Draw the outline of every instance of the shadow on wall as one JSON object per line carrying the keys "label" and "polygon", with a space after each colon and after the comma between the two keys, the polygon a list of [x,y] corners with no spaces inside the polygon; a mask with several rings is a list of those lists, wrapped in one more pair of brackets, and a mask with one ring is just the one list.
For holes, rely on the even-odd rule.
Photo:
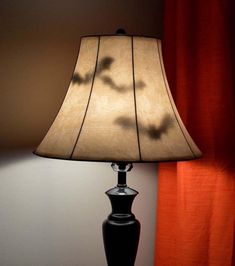
{"label": "shadow on wall", "polygon": [[34,160],[34,157],[31,150],[27,149],[15,150],[3,149],[5,150],[1,150],[0,155],[0,169],[7,167],[13,164],[20,163],[24,161]]}

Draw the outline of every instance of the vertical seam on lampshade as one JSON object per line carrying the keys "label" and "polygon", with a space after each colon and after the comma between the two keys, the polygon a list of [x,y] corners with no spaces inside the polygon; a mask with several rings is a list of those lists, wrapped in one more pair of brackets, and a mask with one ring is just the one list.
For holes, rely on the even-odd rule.
{"label": "vertical seam on lampshade", "polygon": [[78,135],[76,139],[75,143],[70,156],[70,160],[73,156],[73,154],[78,142],[85,120],[89,105],[91,97],[91,96],[93,89],[94,82],[97,69],[98,61],[99,50],[100,44],[100,36],[98,36],[98,43],[97,48],[96,61],[93,75],[92,80],[90,92],[87,102],[87,104],[84,115],[81,125],[79,130]]}
{"label": "vertical seam on lampshade", "polygon": [[137,136],[138,148],[140,161],[142,161],[141,151],[140,146],[139,131],[138,124],[137,107],[136,102],[136,95],[135,78],[134,61],[134,52],[133,35],[131,38],[132,61],[132,67],[133,83],[133,90],[134,100],[135,116],[136,128]]}
{"label": "vertical seam on lampshade", "polygon": [[190,150],[193,156],[196,158],[196,156],[191,146],[184,133],[183,129],[182,129],[176,114],[172,103],[170,98],[168,89],[167,88],[168,86],[167,85],[166,78],[164,73],[164,69],[162,59],[160,55],[160,50],[158,41],[156,39],[157,43],[158,53],[161,69],[163,74],[163,78],[165,86],[169,101],[175,117],[177,121],[179,127],[186,142],[187,143]]}

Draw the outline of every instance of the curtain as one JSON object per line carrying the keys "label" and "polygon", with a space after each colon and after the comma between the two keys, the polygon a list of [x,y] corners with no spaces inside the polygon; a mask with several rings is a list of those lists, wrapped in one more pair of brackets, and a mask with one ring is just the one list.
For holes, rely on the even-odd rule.
{"label": "curtain", "polygon": [[235,1],[223,0],[199,0],[195,1],[183,0],[164,0],[164,6],[163,52],[166,71],[170,87],[180,114],[189,132],[203,153],[203,158],[195,161],[172,163],[163,163],[159,165],[158,198],[155,255],[155,265],[160,266],[228,266],[235,265],[234,236],[235,196],[234,188],[235,178],[235,99],[234,78],[235,60],[234,53],[235,27],[234,23],[235,13]]}

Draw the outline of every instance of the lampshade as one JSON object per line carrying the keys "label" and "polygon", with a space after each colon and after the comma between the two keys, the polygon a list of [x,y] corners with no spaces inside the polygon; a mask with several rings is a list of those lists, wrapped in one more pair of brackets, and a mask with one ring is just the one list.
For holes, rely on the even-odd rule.
{"label": "lampshade", "polygon": [[103,161],[147,162],[162,161],[187,160],[200,157],[201,153],[193,141],[182,122],[176,108],[169,89],[162,60],[161,41],[155,38],[121,35],[95,36],[82,37],[77,61],[69,87],[63,103],[51,127],[35,152],[39,156],[76,160]]}

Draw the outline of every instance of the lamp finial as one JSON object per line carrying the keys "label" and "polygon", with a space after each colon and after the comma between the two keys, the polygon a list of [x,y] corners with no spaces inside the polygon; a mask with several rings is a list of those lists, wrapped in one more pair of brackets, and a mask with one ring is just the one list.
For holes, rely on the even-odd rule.
{"label": "lamp finial", "polygon": [[116,30],[116,34],[119,35],[126,35],[126,33],[125,29],[121,28],[120,28]]}

